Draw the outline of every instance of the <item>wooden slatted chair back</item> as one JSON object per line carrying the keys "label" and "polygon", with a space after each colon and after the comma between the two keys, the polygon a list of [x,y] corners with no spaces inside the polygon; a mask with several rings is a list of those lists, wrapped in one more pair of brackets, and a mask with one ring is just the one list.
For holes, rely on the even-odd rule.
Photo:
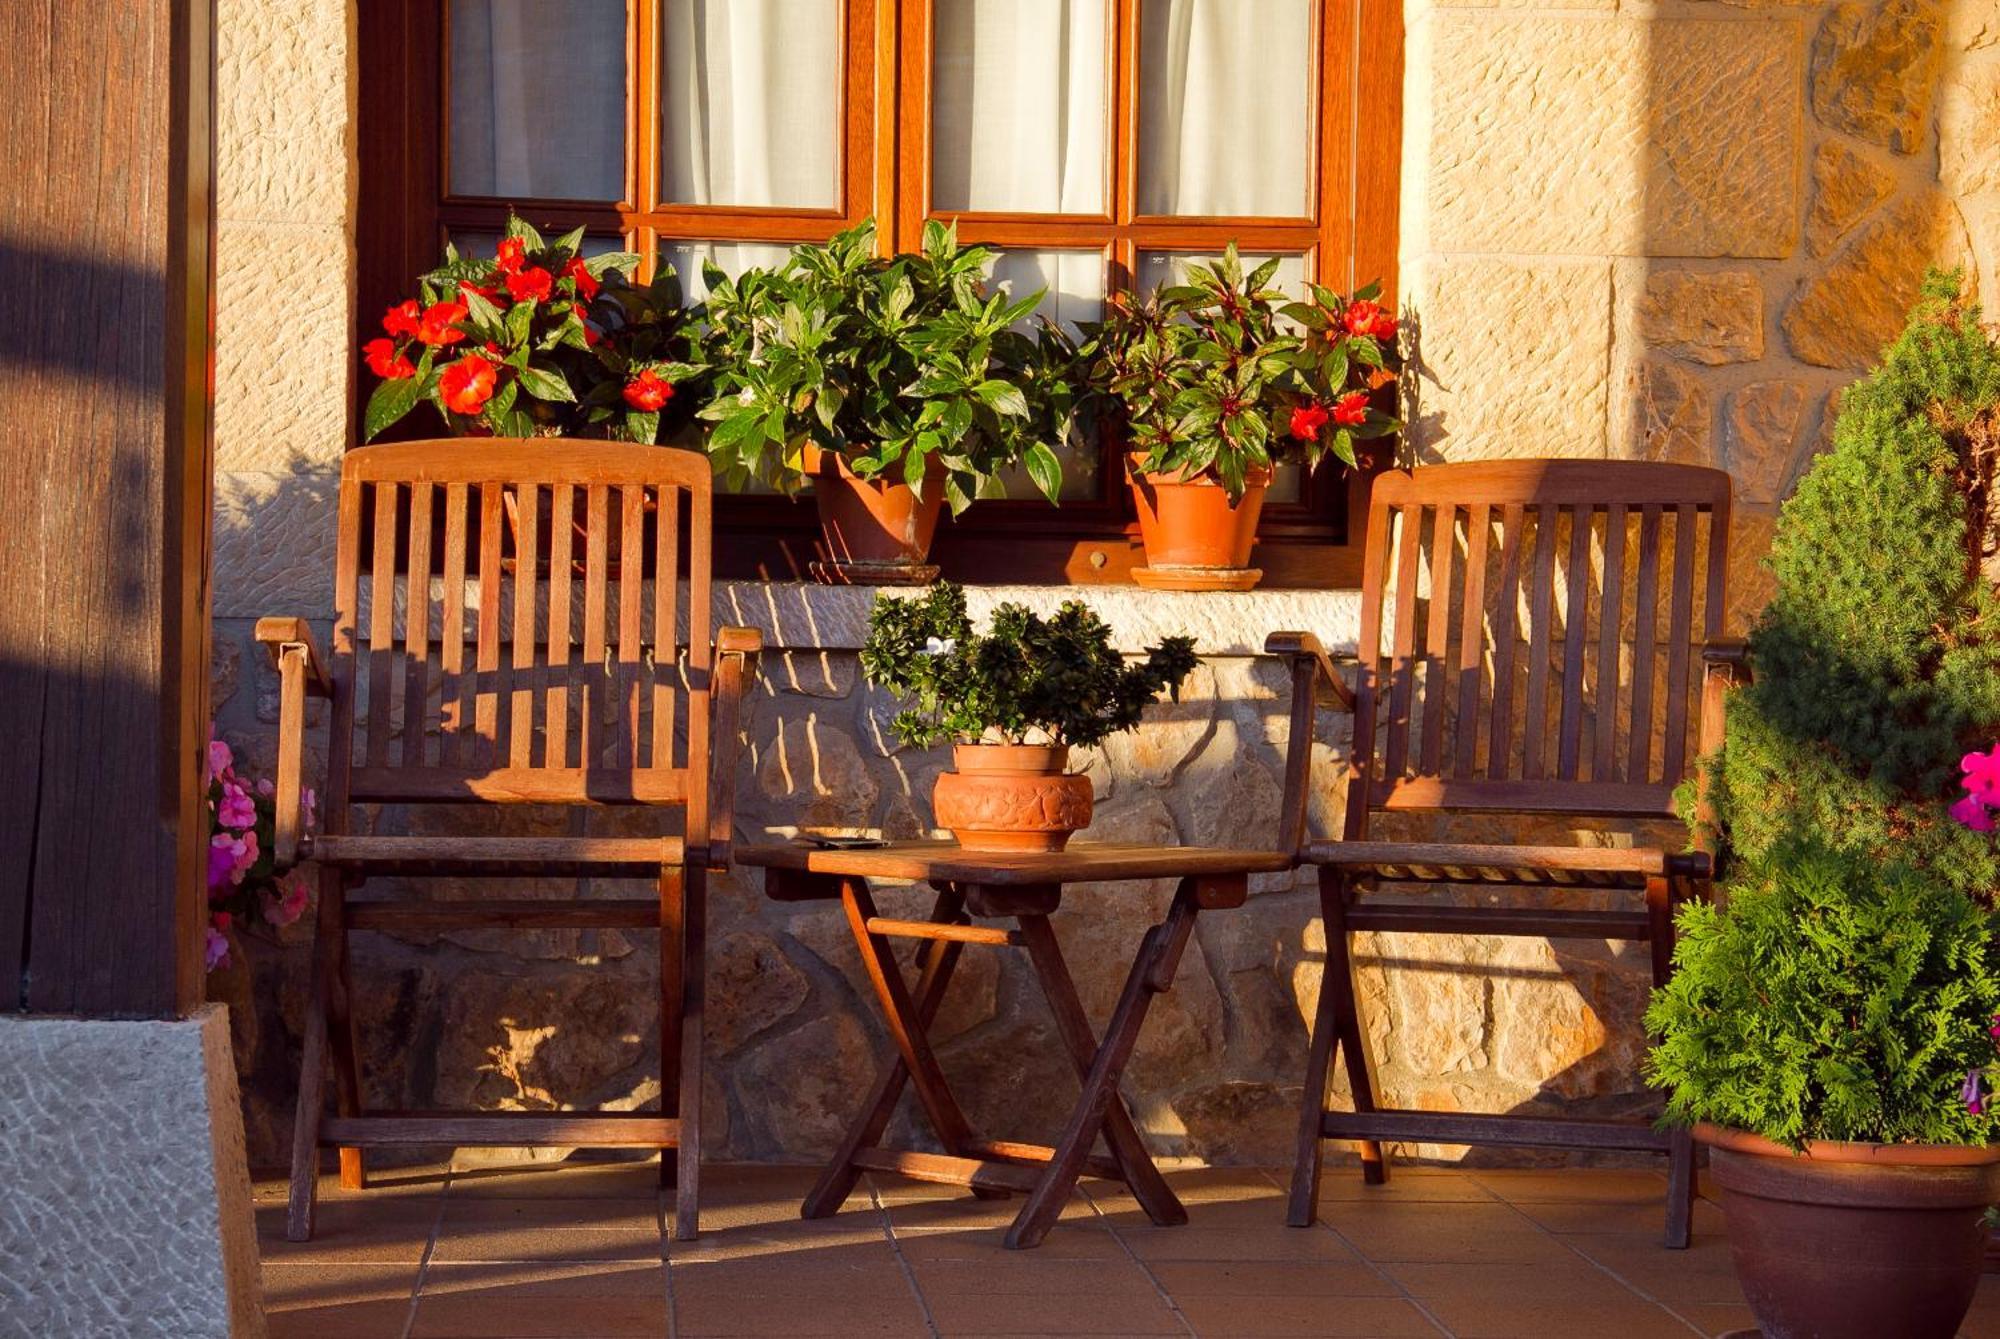
{"label": "wooden slatted chair back", "polygon": [[705,832],[710,674],[710,466],[699,454],[645,445],[586,441],[461,439],[373,445],[347,453],[340,485],[331,671],[336,683],[326,830],[341,833],[349,803],[499,802],[686,805],[688,833]]}
{"label": "wooden slatted chair back", "polygon": [[1654,818],[1673,815],[1672,792],[1692,766],[1691,737],[1698,726],[1701,647],[1722,633],[1731,493],[1730,476],[1714,469],[1657,463],[1559,460],[1467,463],[1388,472],[1374,479],[1366,529],[1352,780],[1345,827],[1349,840],[1365,836],[1368,810],[1479,810]]}

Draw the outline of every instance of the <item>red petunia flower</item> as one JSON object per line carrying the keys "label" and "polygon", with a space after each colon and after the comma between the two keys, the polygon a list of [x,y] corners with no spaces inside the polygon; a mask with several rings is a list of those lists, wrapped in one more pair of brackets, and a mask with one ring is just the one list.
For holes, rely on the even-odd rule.
{"label": "red petunia flower", "polygon": [[502,274],[511,275],[519,273],[526,263],[525,245],[521,239],[516,237],[502,239],[498,246],[496,256],[498,267]]}
{"label": "red petunia flower", "polygon": [[537,266],[515,273],[509,273],[506,282],[509,293],[516,301],[547,300],[552,290],[553,276],[544,268]]}
{"label": "red petunia flower", "polygon": [[582,257],[575,257],[562,269],[562,275],[572,280],[579,296],[586,302],[593,299],[597,294],[601,286],[599,281],[589,273]]}
{"label": "red petunia flower", "polygon": [[413,336],[417,334],[422,310],[420,304],[412,298],[390,308],[382,318],[383,330],[392,337]]}
{"label": "red petunia flower", "polygon": [[493,394],[497,384],[497,370],[490,360],[475,354],[468,354],[446,367],[440,376],[439,389],[446,407],[454,412],[465,415],[478,415]]}
{"label": "red petunia flower", "polygon": [[582,327],[583,335],[587,347],[595,347],[603,341],[604,336],[589,324],[586,307],[581,303],[572,303],[571,311]]}
{"label": "red petunia flower", "polygon": [[466,333],[455,324],[464,319],[468,311],[466,304],[453,300],[434,304],[423,312],[418,327],[414,333],[422,343],[437,346],[448,345],[463,340]]}
{"label": "red petunia flower", "polygon": [[1295,408],[1290,416],[1289,431],[1294,438],[1305,441],[1317,441],[1319,432],[1329,420],[1328,410],[1321,405],[1314,403]]}
{"label": "red petunia flower", "polygon": [[364,358],[370,371],[379,378],[387,380],[408,378],[415,374],[415,366],[407,357],[400,354],[394,341],[385,336],[368,341],[363,347]]}
{"label": "red petunia flower", "polygon": [[1333,409],[1333,421],[1340,426],[1348,427],[1359,426],[1366,421],[1368,393],[1361,391],[1353,391],[1336,399]]}
{"label": "red petunia flower", "polygon": [[1343,318],[1343,324],[1350,335],[1371,337],[1385,342],[1394,340],[1397,330],[1397,320],[1373,300],[1359,300],[1349,306]]}
{"label": "red petunia flower", "polygon": [[651,368],[646,368],[626,384],[623,390],[623,397],[628,406],[640,412],[657,412],[674,396],[674,387],[664,380]]}

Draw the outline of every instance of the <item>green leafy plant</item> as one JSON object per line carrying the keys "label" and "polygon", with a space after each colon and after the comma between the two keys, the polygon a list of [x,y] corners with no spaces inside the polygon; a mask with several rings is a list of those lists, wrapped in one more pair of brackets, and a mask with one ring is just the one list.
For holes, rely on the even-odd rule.
{"label": "green leafy plant", "polygon": [[1372,401],[1397,378],[1396,319],[1378,304],[1380,285],[1369,285],[1348,298],[1323,285],[1309,285],[1308,301],[1294,301],[1270,284],[1279,262],[1267,260],[1246,276],[1233,242],[1219,262],[1190,264],[1185,283],[1165,288],[1146,298],[1114,293],[1105,322],[1089,329],[1088,350],[1096,355],[1090,383],[1116,405],[1139,470],[1183,479],[1212,473],[1234,500],[1242,496],[1248,475],[1287,458],[1314,465],[1329,452],[1350,466],[1357,463],[1355,442],[1392,434],[1401,424]]}
{"label": "green leafy plant", "polygon": [[1906,328],[1871,375],[1845,390],[1830,451],[1819,457],[1781,510],[1770,560],[1776,590],[1749,639],[1755,681],[1730,695],[1723,751],[1710,790],[1721,849],[1755,860],[1806,831],[1862,857],[1895,857],[1966,895],[1991,902],[2000,880],[1993,841],[1949,820],[1962,755],[2000,737],[2000,604],[1983,566],[1993,553],[1992,488],[2000,440],[2000,348],[1960,289],[1958,275],[1931,275]]}
{"label": "green leafy plant", "polygon": [[921,493],[939,476],[953,514],[997,488],[998,472],[1018,462],[1052,502],[1060,487],[1061,463],[1051,447],[1071,430],[1073,346],[1046,320],[1033,335],[1015,328],[1038,307],[1042,293],[1015,300],[986,283],[996,250],[958,245],[954,228],[927,222],[921,252],[885,258],[876,254],[874,224],[868,220],[820,245],[802,245],[777,269],[752,269],[733,279],[709,266],[707,361],[716,368],[713,398],[699,413],[711,426],[707,446],[724,478],[794,487],[804,469],[807,446],[838,454],[862,478],[906,483]]}
{"label": "green leafy plant", "polygon": [[493,258],[466,257],[447,244],[445,264],[419,279],[419,296],[392,306],[383,318],[384,335],[364,345],[364,362],[380,380],[363,414],[365,437],[370,441],[426,401],[433,406],[451,433],[606,438],[658,443],[688,424],[702,393],[682,394],[682,387],[702,381],[705,370],[694,358],[693,332],[700,313],[683,308],[681,289],[671,267],[663,265],[651,285],[637,286],[631,278],[641,258],[627,251],[582,257],[583,228],[550,242],[519,217],[511,217]]}
{"label": "green leafy plant", "polygon": [[2000,961],[1986,913],[1959,891],[1905,864],[1881,862],[1822,842],[1790,840],[1738,871],[1726,907],[1691,902],[1680,913],[1675,975],[1652,999],[1645,1022],[1662,1039],[1647,1061],[1650,1079],[1669,1090],[1668,1118],[1738,1127],[1796,1148],[1808,1140],[1982,1145],[1994,1135],[1994,1116],[1983,1108],[1982,1070],[1996,1061],[1993,1030],[2000,1007]]}
{"label": "green leafy plant", "polygon": [[1112,646],[1111,630],[1085,603],[1068,600],[1047,620],[1016,604],[999,605],[984,636],[973,631],[961,586],[940,582],[922,597],[877,596],[859,659],[870,682],[905,699],[911,705],[892,720],[893,732],[907,746],[928,747],[942,741],[1045,742],[1086,747],[1139,724],[1144,707],[1164,692],[1174,695],[1196,663],[1193,637],[1171,636],[1150,648],[1142,661],[1128,664]]}

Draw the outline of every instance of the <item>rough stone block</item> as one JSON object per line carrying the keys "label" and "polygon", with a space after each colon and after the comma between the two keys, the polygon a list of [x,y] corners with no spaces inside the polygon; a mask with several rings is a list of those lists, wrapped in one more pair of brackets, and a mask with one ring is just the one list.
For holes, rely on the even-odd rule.
{"label": "rough stone block", "polygon": [[1907,155],[1920,150],[1943,55],[1943,21],[1934,0],[1886,0],[1878,6],[1851,1],[1836,6],[1822,21],[1812,45],[1810,100],[1814,113],[1825,125]]}
{"label": "rough stone block", "polygon": [[1797,171],[1802,115],[1795,93],[1800,57],[1797,25],[1788,21],[1643,20],[1576,16],[1495,17],[1449,10],[1430,19],[1432,82],[1425,188],[1430,250],[1608,255],[1781,256],[1791,251],[1796,235]]}
{"label": "rough stone block", "polygon": [[26,1336],[157,1336],[161,1339],[261,1339],[264,1333],[242,1123],[226,1011],[212,1005],[178,1022],[24,1017],[0,1018],[0,1177],[7,1191],[0,1199],[0,1331]]}
{"label": "rough stone block", "polygon": [[336,465],[347,443],[351,391],[358,358],[350,347],[354,254],[348,229],[339,220],[327,226],[223,222],[216,229],[216,468],[220,471],[278,472]]}
{"label": "rough stone block", "polygon": [[1750,504],[1777,504],[1788,490],[1808,392],[1804,383],[1789,378],[1753,382],[1731,393],[1725,403],[1723,419],[1723,461],[1736,480],[1738,499]]}
{"label": "rough stone block", "polygon": [[1673,269],[1654,271],[1647,276],[1640,308],[1641,331],[1648,344],[1689,360],[1710,365],[1754,361],[1763,357],[1763,319],[1762,290],[1756,275],[1746,271],[1706,272]]}
{"label": "rough stone block", "polygon": [[1630,394],[1635,416],[1631,446],[1638,459],[1702,465],[1713,464],[1712,437],[1712,400],[1699,375],[1670,360],[1649,357],[1638,364],[1634,370],[1635,384]]}
{"label": "rough stone block", "polygon": [[1812,200],[1806,226],[1807,250],[1814,256],[1826,255],[1853,226],[1894,191],[1897,175],[1842,142],[1830,140],[1820,145],[1814,156]]}
{"label": "rough stone block", "polygon": [[1611,304],[1610,261],[1598,259],[1522,259],[1453,257],[1427,259],[1414,292],[1422,323],[1420,399],[1411,437],[1422,459],[1467,459],[1534,456],[1602,456],[1605,452],[1608,377],[1602,345],[1578,333],[1608,330]]}
{"label": "rough stone block", "polygon": [[214,616],[251,618],[281,614],[313,618],[331,613],[336,517],[337,474],[309,470],[291,475],[219,473],[216,479],[214,535]]}
{"label": "rough stone block", "polygon": [[1901,198],[1860,231],[1823,271],[1804,283],[1781,323],[1792,352],[1803,361],[1817,366],[1860,370],[1872,365],[1882,348],[1901,331],[1927,266],[1965,264],[1972,256],[1964,224],[1955,203],[1938,192]]}
{"label": "rough stone block", "polygon": [[1949,192],[1961,197],[2000,190],[2000,161],[1996,161],[1995,145],[2000,145],[2000,60],[1987,59],[1955,68],[1945,80],[1939,99],[1939,181]]}

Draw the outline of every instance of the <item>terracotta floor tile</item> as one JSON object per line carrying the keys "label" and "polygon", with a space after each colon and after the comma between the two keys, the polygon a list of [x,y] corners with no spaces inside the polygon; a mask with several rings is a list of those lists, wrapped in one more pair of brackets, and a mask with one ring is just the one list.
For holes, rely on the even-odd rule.
{"label": "terracotta floor tile", "polygon": [[[1319,1198],[1321,1203],[1349,1201],[1424,1202],[1490,1202],[1496,1196],[1468,1173],[1442,1169],[1393,1167],[1386,1183],[1371,1186],[1363,1178],[1358,1164],[1327,1166],[1322,1174]],[[1291,1169],[1285,1169],[1274,1177],[1289,1195]]]}
{"label": "terracotta floor tile", "polygon": [[837,1214],[810,1220],[801,1217],[800,1198],[788,1195],[745,1199],[736,1202],[712,1201],[705,1194],[700,1209],[700,1223],[703,1232],[748,1228],[757,1229],[788,1229],[797,1224],[807,1228],[835,1223],[851,1227],[865,1222],[879,1232],[883,1214],[875,1207],[864,1189],[851,1197]]}
{"label": "terracotta floor tile", "polygon": [[511,1295],[493,1296],[464,1292],[420,1299],[410,1339],[581,1339],[657,1339],[667,1332],[667,1303],[663,1292],[659,1297],[539,1297]]}
{"label": "terracotta floor tile", "polygon": [[426,1201],[424,1207],[410,1207],[416,1202],[404,1200],[385,1200],[366,1203],[327,1203],[317,1207],[313,1240],[291,1243],[285,1236],[286,1209],[283,1205],[259,1206],[255,1212],[260,1254],[264,1260],[312,1263],[357,1262],[405,1263],[414,1266],[422,1256],[436,1217],[436,1206]]}
{"label": "terracotta floor tile", "polygon": [[709,1339],[714,1336],[753,1336],[763,1339],[773,1336],[892,1336],[919,1339],[930,1334],[913,1294],[905,1287],[899,1295],[881,1294],[854,1299],[820,1296],[763,1296],[735,1294],[683,1299],[677,1293],[674,1302],[675,1331],[686,1339]]}
{"label": "terracotta floor tile", "polygon": [[668,1257],[677,1265],[738,1259],[763,1258],[803,1259],[849,1248],[879,1252],[883,1258],[893,1258],[888,1237],[879,1219],[843,1215],[836,1219],[742,1228],[713,1228],[705,1222],[700,1237],[692,1242],[668,1240]]}
{"label": "terracotta floor tile", "polygon": [[1475,1302],[1511,1300],[1527,1296],[1552,1296],[1580,1302],[1620,1302],[1638,1296],[1621,1281],[1587,1261],[1572,1256],[1567,1260],[1539,1261],[1530,1272],[1517,1263],[1485,1263],[1454,1261],[1447,1263],[1391,1263],[1380,1266],[1386,1274],[1411,1295],[1420,1298],[1456,1298]]}
{"label": "terracotta floor tile", "polygon": [[266,1259],[262,1266],[263,1299],[267,1312],[324,1306],[350,1301],[407,1300],[415,1291],[419,1270],[416,1262],[305,1262]]}
{"label": "terracotta floor tile", "polygon": [[423,1296],[427,1298],[461,1292],[510,1297],[664,1297],[666,1288],[664,1268],[659,1262],[613,1261],[583,1264],[550,1265],[514,1263],[470,1264],[433,1261],[424,1272]]}
{"label": "terracotta floor tile", "polygon": [[1110,1295],[1100,1292],[1066,1294],[1049,1291],[1037,1293],[972,1293],[956,1292],[925,1295],[937,1332],[945,1336],[1018,1332],[1081,1335],[1185,1335],[1185,1326],[1157,1295]]}
{"label": "terracotta floor tile", "polygon": [[731,1292],[766,1296],[817,1295],[839,1298],[908,1292],[907,1276],[886,1241],[846,1244],[814,1250],[798,1250],[694,1262],[675,1258],[670,1267],[673,1292],[679,1298]]}
{"label": "terracotta floor tile", "polygon": [[1248,1306],[1242,1297],[1176,1297],[1180,1311],[1201,1339],[1260,1339],[1265,1336],[1371,1336],[1380,1339],[1401,1339],[1405,1336],[1435,1337],[1441,1332],[1410,1302],[1397,1298],[1369,1297],[1275,1297]]}
{"label": "terracotta floor tile", "polygon": [[1333,1260],[1297,1261],[1226,1261],[1158,1260],[1149,1264],[1153,1276],[1171,1296],[1315,1297],[1320,1296],[1395,1296],[1398,1289],[1377,1270],[1357,1262]]}
{"label": "terracotta floor tile", "polygon": [[1733,1271],[1725,1238],[1697,1235],[1687,1250],[1667,1250],[1654,1236],[1590,1234],[1567,1237],[1563,1240],[1640,1291],[1672,1306],[1682,1302],[1741,1304],[1743,1297]]}
{"label": "terracotta floor tile", "polygon": [[444,1199],[441,1235],[471,1228],[510,1227],[532,1227],[568,1230],[615,1230],[659,1233],[661,1209],[656,1199],[617,1197],[554,1198],[489,1197],[462,1197],[452,1194]]}
{"label": "terracotta floor tile", "polygon": [[268,1339],[401,1339],[410,1314],[410,1302],[358,1301],[332,1306],[301,1309],[267,1315]]}
{"label": "terracotta floor tile", "polygon": [[1321,1218],[1366,1257],[1377,1262],[1561,1262],[1571,1258],[1569,1251],[1510,1207],[1499,1204],[1344,1204],[1322,1205]]}
{"label": "terracotta floor tile", "polygon": [[[896,1250],[913,1264],[924,1261],[943,1260],[991,1261],[1019,1259],[1023,1253],[1008,1250],[1004,1245],[1004,1231],[996,1228],[973,1231],[896,1233]],[[1029,1254],[1031,1258],[1054,1260],[1130,1260],[1118,1237],[1108,1231],[1063,1226],[1053,1231]]]}
{"label": "terracotta floor tile", "polygon": [[1148,1261],[1183,1260],[1228,1261],[1302,1260],[1355,1261],[1355,1254],[1333,1234],[1322,1229],[1292,1229],[1281,1224],[1256,1226],[1202,1226],[1191,1223],[1183,1227],[1161,1228],[1149,1226],[1121,1227],[1117,1234],[1136,1256]]}
{"label": "terracotta floor tile", "polygon": [[1570,1203],[1602,1201],[1623,1202],[1652,1198],[1664,1202],[1668,1182],[1664,1171],[1638,1168],[1560,1168],[1538,1169],[1487,1168],[1469,1171],[1466,1175],[1502,1198],[1517,1203],[1551,1202]]}
{"label": "terracotta floor tile", "polygon": [[434,1262],[554,1263],[612,1261],[657,1261],[661,1256],[661,1236],[654,1229],[577,1230],[521,1226],[462,1224],[441,1230],[432,1257]]}
{"label": "terracotta floor tile", "polygon": [[[890,1221],[899,1235],[932,1231],[1005,1230],[1020,1212],[1023,1201],[1019,1195],[1004,1199],[980,1200],[964,1196],[949,1200],[925,1201],[892,1205],[886,1210]],[[1079,1227],[1098,1229],[1104,1225],[1096,1209],[1084,1196],[1073,1194],[1065,1204],[1058,1222],[1058,1231]]]}
{"label": "terracotta floor tile", "polygon": [[570,1161],[541,1164],[461,1168],[454,1172],[449,1193],[455,1198],[478,1197],[544,1199],[620,1198],[655,1199],[660,1192],[658,1159],[629,1162]]}
{"label": "terracotta floor tile", "polygon": [[910,1262],[919,1289],[927,1298],[935,1294],[1005,1294],[1044,1293],[1077,1294],[1099,1291],[1110,1294],[1156,1297],[1158,1289],[1142,1267],[1129,1259],[1064,1260],[1038,1258],[1038,1251],[1011,1252],[1006,1257],[982,1261],[944,1260]]}
{"label": "terracotta floor tile", "polygon": [[[1755,1317],[1746,1304],[1727,1304],[1675,1302],[1670,1305],[1672,1310],[1693,1325],[1698,1332],[1713,1339],[1755,1327]],[[1974,1338],[1977,1339],[2000,1339],[2000,1332]]]}
{"label": "terracotta floor tile", "polygon": [[1689,1325],[1666,1309],[1628,1294],[1625,1300],[1611,1302],[1574,1300],[1559,1295],[1517,1300],[1471,1299],[1460,1297],[1423,1298],[1425,1305],[1460,1339],[1517,1339],[1542,1335],[1615,1336],[1619,1339],[1695,1339]]}
{"label": "terracotta floor tile", "polygon": [[[1664,1192],[1642,1200],[1596,1199],[1567,1202],[1539,1201],[1515,1203],[1516,1209],[1550,1231],[1560,1233],[1583,1233],[1664,1234],[1666,1211]],[[1706,1201],[1696,1201],[1692,1220],[1694,1232],[1720,1234],[1725,1230],[1722,1211]]]}

